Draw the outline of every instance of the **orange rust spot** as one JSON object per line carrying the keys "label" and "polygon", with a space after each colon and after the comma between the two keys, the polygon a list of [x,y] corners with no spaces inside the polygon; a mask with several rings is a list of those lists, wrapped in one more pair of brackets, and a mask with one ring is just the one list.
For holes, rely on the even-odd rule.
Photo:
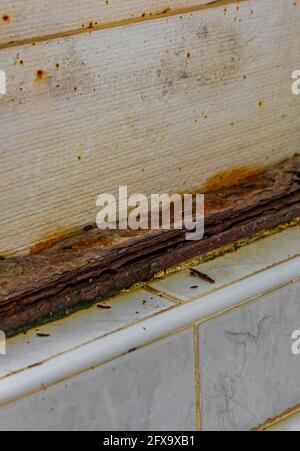
{"label": "orange rust spot", "polygon": [[42,81],[46,79],[47,77],[47,72],[41,69],[39,69],[38,71],[37,69],[36,77],[36,81]]}
{"label": "orange rust spot", "polygon": [[2,20],[7,23],[10,22],[10,16],[5,14],[5,15],[2,16]]}
{"label": "orange rust spot", "polygon": [[246,167],[238,167],[226,170],[219,173],[212,177],[203,185],[202,190],[204,192],[215,191],[222,188],[232,187],[238,185],[246,183],[253,177],[258,175],[262,173],[263,169],[257,165]]}
{"label": "orange rust spot", "polygon": [[114,242],[114,241],[113,237],[105,236],[95,236],[94,234],[90,236],[85,238],[85,237],[77,241],[72,242],[72,249],[76,250],[80,250],[85,249],[91,247],[107,247],[111,246]]}
{"label": "orange rust spot", "polygon": [[61,241],[74,235],[74,230],[66,230],[62,229],[64,230],[58,231],[53,235],[53,236],[49,238],[49,237],[42,239],[31,247],[29,253],[29,255],[34,255],[40,252],[52,247],[61,242]]}

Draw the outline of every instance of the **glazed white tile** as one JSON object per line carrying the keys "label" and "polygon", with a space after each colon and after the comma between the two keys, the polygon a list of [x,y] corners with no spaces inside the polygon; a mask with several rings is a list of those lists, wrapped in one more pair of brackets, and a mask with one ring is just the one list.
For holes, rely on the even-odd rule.
{"label": "glazed white tile", "polygon": [[[240,280],[219,290],[210,293],[201,298],[201,302],[192,302],[174,306],[166,301],[165,309],[147,317],[138,322],[125,321],[125,327],[116,329],[110,333],[94,337],[87,343],[86,339],[89,334],[90,322],[96,318],[93,314],[89,315],[89,311],[81,313],[88,316],[80,327],[75,325],[72,317],[58,323],[61,333],[60,338],[55,341],[54,352],[49,354],[46,343],[47,338],[36,338],[34,347],[22,347],[28,338],[23,336],[16,339],[16,348],[18,353],[12,361],[13,367],[24,369],[6,377],[0,378],[0,402],[1,406],[40,390],[47,391],[52,386],[62,380],[71,379],[76,375],[95,367],[99,367],[124,355],[134,348],[144,347],[180,329],[189,327],[196,321],[202,322],[227,309],[233,309],[239,305],[287,284],[296,279],[300,278],[300,257],[298,256],[273,267]],[[101,310],[96,312],[92,309],[91,313],[112,313],[112,311]],[[122,305],[125,310],[124,317],[126,318],[127,309],[124,297]],[[64,335],[63,331],[65,327],[69,331],[64,342]],[[39,332],[49,332],[48,325]],[[127,300],[131,306],[132,292]],[[99,325],[95,324],[95,331],[99,331]],[[147,292],[152,300],[157,299]],[[45,356],[49,356],[48,360],[44,360]],[[8,374],[3,370],[2,375]],[[268,254],[268,247],[264,250]],[[117,302],[118,308],[122,304]],[[130,313],[129,320],[133,317]],[[140,306],[141,297],[138,301]],[[135,313],[141,311],[137,309]],[[161,302],[160,298],[156,301]],[[41,365],[41,356],[43,361]]]}
{"label": "glazed white tile", "polygon": [[217,282],[213,285],[201,280],[196,277],[191,275],[189,270],[183,271],[161,280],[156,281],[150,284],[151,287],[163,293],[173,296],[182,301],[191,301],[244,278],[277,264],[300,253],[300,227],[298,226],[281,232],[275,235],[257,241],[234,252],[204,263],[195,268],[209,275]]}
{"label": "glazed white tile", "polygon": [[206,296],[199,302],[190,302],[167,310],[107,335],[87,343],[81,343],[77,348],[69,350],[41,363],[37,361],[30,367],[0,380],[0,406],[45,388],[94,367],[99,366],[128,353],[131,349],[145,346],[180,329],[188,327],[196,321],[203,322],[215,315],[225,310],[232,309],[250,300],[270,291],[287,284],[300,277],[300,257],[296,257],[265,271],[261,272]]}
{"label": "glazed white tile", "polygon": [[43,430],[58,431],[63,430],[80,431],[121,431],[142,430],[193,431],[195,427],[195,398],[193,330],[191,329],[139,350],[106,365],[90,371],[65,382],[0,409],[0,431],[36,431]]}
{"label": "glazed white tile", "polygon": [[296,414],[295,414],[284,420],[269,428],[268,431],[273,432],[291,432],[300,431],[300,412]]}
{"label": "glazed white tile", "polygon": [[[68,318],[31,330],[25,335],[20,335],[7,341],[7,355],[0,357],[0,379],[11,373],[30,366],[72,349],[129,325],[172,307],[174,304],[158,296],[153,295],[145,290],[140,289],[114,297],[103,303],[111,307],[111,309],[99,309],[96,305],[86,310],[77,313]],[[38,337],[36,333],[49,334],[49,337]]]}
{"label": "glazed white tile", "polygon": [[266,297],[209,321],[200,326],[200,342],[199,340],[203,413],[203,429],[209,431],[245,431],[262,424],[269,419],[277,416],[291,407],[300,403],[300,356],[294,356],[292,352],[292,333],[300,328],[300,281],[280,289]]}

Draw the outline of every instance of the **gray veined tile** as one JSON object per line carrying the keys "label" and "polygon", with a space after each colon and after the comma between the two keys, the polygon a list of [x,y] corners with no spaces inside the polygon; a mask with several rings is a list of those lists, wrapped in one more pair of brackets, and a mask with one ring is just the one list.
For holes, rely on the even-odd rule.
{"label": "gray veined tile", "polygon": [[133,431],[137,430],[148,431],[158,430],[177,431],[195,431],[195,397],[193,328],[131,353],[111,363],[93,370],[60,384],[0,409],[0,431],[8,430],[17,431],[21,430],[34,431],[44,430],[99,431]]}
{"label": "gray veined tile", "polygon": [[165,293],[185,302],[194,300],[217,289],[220,289],[225,286],[263,270],[299,254],[300,252],[300,227],[296,226],[248,245],[234,252],[204,263],[195,268],[207,274],[215,280],[216,284],[210,284],[191,275],[189,270],[183,271],[170,276],[165,279],[159,280],[152,283],[151,287],[163,293]]}
{"label": "gray veined tile", "polygon": [[268,420],[277,416],[300,403],[300,357],[292,354],[292,333],[300,328],[300,283],[298,282],[276,291],[272,294],[220,317],[209,321],[200,326],[200,339],[199,343],[200,353],[201,382],[203,407],[203,429],[210,431],[245,431],[264,423]]}
{"label": "gray veined tile", "polygon": [[142,320],[148,317],[165,310],[174,306],[175,304],[158,296],[152,294],[142,289],[139,289],[134,291],[114,297],[104,302],[111,309],[100,309],[96,305],[86,310],[79,312],[64,319],[38,328],[38,332],[44,334],[49,335],[49,337],[37,337],[37,329],[30,330],[25,336],[23,334],[7,341],[7,356],[0,356],[0,378],[10,373],[48,359],[56,355],[67,351],[85,343],[129,325],[138,320]]}

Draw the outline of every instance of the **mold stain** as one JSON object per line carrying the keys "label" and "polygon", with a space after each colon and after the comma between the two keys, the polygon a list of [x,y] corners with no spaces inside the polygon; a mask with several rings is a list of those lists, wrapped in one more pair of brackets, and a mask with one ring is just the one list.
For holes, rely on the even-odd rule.
{"label": "mold stain", "polygon": [[[240,36],[235,27],[224,26],[217,35],[213,32],[211,32],[209,27],[206,25],[191,31],[195,38],[195,45],[193,49],[189,49],[182,47],[169,51],[162,55],[160,67],[157,73],[162,94],[162,97],[173,94],[180,89],[185,90],[186,86],[185,80],[189,79],[189,84],[190,88],[197,89],[204,86],[219,87],[224,87],[228,81],[232,81],[233,77],[240,72],[243,61],[243,43]],[[212,29],[216,28],[212,25]]]}

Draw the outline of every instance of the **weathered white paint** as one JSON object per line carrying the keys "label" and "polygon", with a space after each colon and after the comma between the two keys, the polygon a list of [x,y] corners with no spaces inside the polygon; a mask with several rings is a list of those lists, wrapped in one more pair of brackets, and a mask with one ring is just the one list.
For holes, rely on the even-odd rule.
{"label": "weathered white paint", "polygon": [[187,8],[192,8],[215,2],[212,0],[83,0],[8,0],[1,0],[0,9],[0,45],[22,40],[39,38],[50,35],[88,28],[92,28],[122,21],[132,20],[143,17],[148,18],[155,15],[166,14],[179,10]]}
{"label": "weathered white paint", "polygon": [[95,221],[97,210],[95,204],[97,195],[103,192],[117,193],[120,184],[129,185],[129,191],[146,193],[188,191],[200,185],[219,171],[238,166],[273,163],[299,151],[300,99],[291,93],[291,74],[299,65],[300,6],[289,0],[254,0],[227,7],[227,14],[222,7],[61,39],[1,50],[1,68],[7,72],[7,95],[0,100],[0,174],[1,186],[0,209],[0,254],[15,250],[25,252],[36,242]]}

